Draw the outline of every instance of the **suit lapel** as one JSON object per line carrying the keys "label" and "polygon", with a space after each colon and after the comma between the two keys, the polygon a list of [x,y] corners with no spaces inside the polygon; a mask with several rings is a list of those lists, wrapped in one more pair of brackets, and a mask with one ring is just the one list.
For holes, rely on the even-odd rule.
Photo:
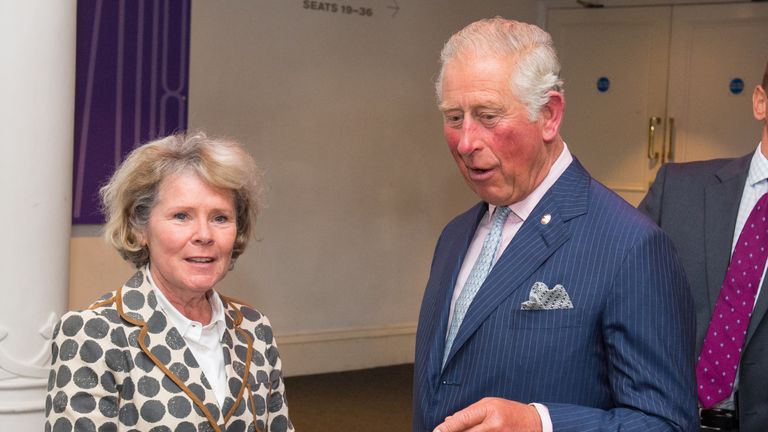
{"label": "suit lapel", "polygon": [[[501,256],[482,285],[469,308],[455,339],[447,360],[446,365],[455,354],[496,308],[510,295],[520,288],[525,280],[543,264],[570,238],[568,223],[572,218],[586,213],[588,201],[590,177],[576,159],[555,183],[536,206]],[[547,224],[540,222],[545,214],[551,215]]]}
{"label": "suit lapel", "polygon": [[740,201],[749,168],[750,155],[736,160],[726,165],[715,174],[716,180],[705,189],[705,248],[707,279],[707,288],[709,300],[709,315],[712,313],[722,285],[730,259],[733,236]]}
{"label": "suit lapel", "polygon": [[[445,270],[437,269],[436,274],[440,275],[441,280],[438,282],[439,292],[434,296],[431,310],[436,311],[439,315],[438,319],[426,320],[432,324],[426,339],[433,342],[428,366],[430,370],[439,372],[441,370],[451,302],[457,279],[463,261],[478,225],[483,217],[487,212],[488,207],[486,203],[482,202],[476,205],[466,213],[468,223],[463,224],[462,231],[447,238],[451,243],[442,247],[448,254],[446,261],[451,267]],[[440,373],[428,374],[437,377]]]}
{"label": "suit lapel", "polygon": [[[117,292],[117,309],[122,318],[141,329],[136,342],[152,364],[160,370],[186,393],[204,414],[215,431],[219,431],[222,415],[216,404],[210,401],[216,401],[215,393],[203,375],[202,370],[178,330],[169,323],[166,316],[157,306],[157,299],[142,268]],[[147,371],[151,365],[137,365]]]}
{"label": "suit lapel", "polygon": [[745,340],[745,346],[748,346],[751,338],[756,331],[758,326],[763,320],[768,310],[768,278],[767,276],[763,283],[749,323],[747,334]]}

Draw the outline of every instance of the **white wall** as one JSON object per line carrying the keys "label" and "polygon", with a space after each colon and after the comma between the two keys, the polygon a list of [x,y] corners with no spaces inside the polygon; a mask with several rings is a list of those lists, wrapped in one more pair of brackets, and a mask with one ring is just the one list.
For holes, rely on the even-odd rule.
{"label": "white wall", "polygon": [[[304,0],[193,1],[190,79],[190,127],[234,137],[247,144],[263,169],[269,186],[268,203],[258,225],[259,242],[254,242],[222,285],[225,292],[255,305],[271,317],[288,375],[412,362],[416,319],[436,239],[446,222],[476,201],[464,184],[442,140],[440,115],[435,106],[432,84],[442,43],[454,32],[475,19],[497,15],[531,21],[536,20],[536,0],[468,2],[464,0],[398,1],[400,9],[393,17],[392,0],[338,3],[336,12],[306,9]],[[344,4],[373,8],[373,17],[346,15],[337,8]]]}

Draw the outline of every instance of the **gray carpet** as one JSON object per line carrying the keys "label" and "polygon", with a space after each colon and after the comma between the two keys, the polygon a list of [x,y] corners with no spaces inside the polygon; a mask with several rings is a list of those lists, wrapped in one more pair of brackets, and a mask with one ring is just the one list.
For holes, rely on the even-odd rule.
{"label": "gray carpet", "polygon": [[406,432],[411,430],[413,364],[401,365],[347,372],[291,377],[285,379],[286,393],[290,415],[297,432],[364,431],[369,432]]}

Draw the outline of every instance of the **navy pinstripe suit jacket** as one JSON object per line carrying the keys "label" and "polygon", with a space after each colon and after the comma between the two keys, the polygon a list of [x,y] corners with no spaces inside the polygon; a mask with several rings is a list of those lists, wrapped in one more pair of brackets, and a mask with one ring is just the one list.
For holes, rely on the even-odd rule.
{"label": "navy pinstripe suit jacket", "polygon": [[[687,282],[670,241],[661,230],[622,199],[592,179],[575,159],[535,208],[492,269],[467,312],[443,370],[441,366],[451,296],[462,260],[487,205],[480,203],[447,224],[438,242],[421,308],[417,333],[414,385],[413,432],[429,432],[447,416],[487,396],[494,396],[527,403],[540,402],[548,406],[555,431],[692,431],[698,429],[694,369],[695,317]],[[521,303],[527,300],[534,282],[564,286],[575,308],[559,310],[521,310]],[[544,214],[552,215],[549,224],[539,222]]]}

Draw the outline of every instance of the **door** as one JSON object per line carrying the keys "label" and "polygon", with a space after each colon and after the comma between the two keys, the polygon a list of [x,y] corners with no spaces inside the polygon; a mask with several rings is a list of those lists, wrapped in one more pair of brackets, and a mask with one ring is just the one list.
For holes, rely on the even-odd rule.
{"label": "door", "polygon": [[751,95],[755,85],[761,80],[768,56],[768,44],[764,44],[768,20],[768,3],[745,3],[741,4],[552,10],[548,11],[548,27],[560,55],[565,83],[567,105],[563,135],[570,148],[596,178],[635,205],[641,200],[661,163],[669,161],[681,162],[722,157],[736,157],[754,150],[759,140],[760,126],[751,115]]}
{"label": "door", "polygon": [[674,129],[668,150],[673,161],[687,161],[740,156],[755,150],[760,139],[761,125],[752,116],[752,94],[755,86],[761,82],[768,58],[768,3],[747,4],[674,7],[671,46],[668,115],[674,121]]}
{"label": "door", "polygon": [[[549,10],[547,22],[561,61],[566,99],[566,111],[561,133],[569,148],[593,176],[635,205],[642,199],[660,163],[659,150],[663,141],[662,119],[666,117],[666,96],[671,10],[668,6],[643,8],[616,8]],[[655,122],[649,125],[650,118]],[[652,135],[649,126],[653,127]]]}

